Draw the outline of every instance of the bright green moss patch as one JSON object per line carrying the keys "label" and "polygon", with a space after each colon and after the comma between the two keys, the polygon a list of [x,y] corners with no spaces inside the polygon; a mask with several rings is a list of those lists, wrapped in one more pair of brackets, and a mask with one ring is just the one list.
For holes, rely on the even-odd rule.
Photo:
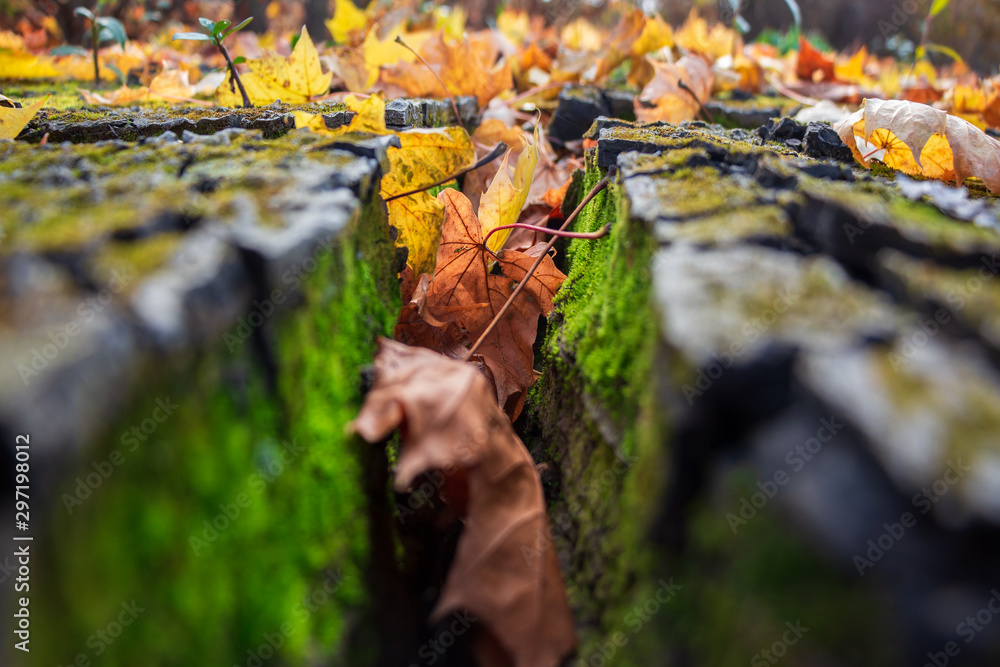
{"label": "bright green moss patch", "polygon": [[[362,459],[371,449],[344,435],[344,426],[361,405],[360,368],[371,361],[376,335],[390,333],[399,304],[392,264],[393,248],[383,214],[372,204],[330,252],[316,254],[320,266],[299,289],[284,285],[287,298],[305,297],[304,307],[266,320],[273,351],[273,383],[257,355],[258,346],[236,323],[207,353],[180,363],[155,365],[161,372],[143,377],[144,393],[133,400],[131,414],[109,430],[104,451],[90,450],[71,477],[85,480],[114,455],[122,460],[90,488],[73,480],[58,491],[60,500],[51,509],[40,588],[33,600],[40,634],[50,638],[38,647],[40,664],[70,664],[80,653],[107,666],[210,664],[241,665],[276,652],[275,665],[362,664],[349,655],[348,634],[365,621],[367,587],[363,579],[369,553],[366,499],[362,491]],[[92,636],[118,618],[122,603],[133,604],[143,611],[111,644]]]}

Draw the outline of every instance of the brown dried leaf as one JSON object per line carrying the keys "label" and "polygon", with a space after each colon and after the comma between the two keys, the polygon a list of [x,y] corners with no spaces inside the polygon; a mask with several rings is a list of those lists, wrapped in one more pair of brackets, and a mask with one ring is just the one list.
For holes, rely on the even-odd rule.
{"label": "brown dried leaf", "polygon": [[435,469],[446,473],[442,496],[464,500],[464,525],[455,558],[432,617],[437,619],[462,608],[481,619],[515,664],[521,667],[554,667],[574,649],[577,641],[554,548],[545,548],[550,532],[541,483],[531,457],[511,427],[510,421],[496,406],[487,380],[472,365],[451,360],[433,352],[382,339],[375,359],[376,381],[351,429],[370,442],[379,442],[397,428],[404,434],[394,481],[397,490],[405,490],[421,474]]}
{"label": "brown dried leaf", "polygon": [[[499,255],[500,275],[490,275],[491,265],[496,260],[483,244],[482,226],[468,199],[460,192],[448,189],[441,192],[438,197],[445,205],[445,219],[438,253],[436,273],[426,293],[424,312],[438,322],[453,321],[465,331],[470,341],[476,341],[485,331],[538,256],[538,252],[523,253],[508,249]],[[520,412],[527,390],[537,378],[533,368],[533,346],[537,332],[538,317],[552,312],[552,299],[565,277],[547,256],[504,317],[490,333],[479,350],[496,381],[496,401],[515,419]]]}
{"label": "brown dried leaf", "polygon": [[[710,67],[703,59],[697,56],[684,56],[675,63],[651,62],[656,72],[652,79],[641,92],[636,104],[636,118],[642,122],[663,121],[674,123],[694,119],[699,111],[699,106],[692,94],[703,104],[709,99],[714,81],[714,76]],[[682,80],[691,92],[682,89],[678,82]]]}

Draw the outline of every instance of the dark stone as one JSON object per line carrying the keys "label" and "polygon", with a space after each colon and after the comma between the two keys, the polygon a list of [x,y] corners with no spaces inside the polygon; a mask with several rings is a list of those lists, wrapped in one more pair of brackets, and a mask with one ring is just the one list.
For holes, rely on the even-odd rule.
{"label": "dark stone", "polygon": [[413,98],[402,98],[390,101],[386,104],[385,119],[387,127],[396,131],[421,127],[435,127],[459,124],[468,127],[474,126],[478,118],[478,100],[471,96],[462,96],[454,99],[460,118],[456,118],[454,110],[449,99]]}
{"label": "dark stone", "polygon": [[714,121],[727,127],[736,128],[754,129],[767,124],[771,118],[781,115],[781,109],[776,107],[766,107],[760,108],[732,106],[723,102],[709,101],[704,105]]}
{"label": "dark stone", "polygon": [[819,158],[828,158],[847,163],[854,164],[854,158],[848,146],[843,143],[837,133],[828,125],[823,123],[811,122],[806,127],[803,140],[802,152],[810,157]]}
{"label": "dark stone", "polygon": [[632,93],[617,91],[606,92],[595,86],[565,86],[558,97],[558,104],[548,129],[549,136],[563,142],[581,139],[596,120],[602,117],[612,117],[627,120],[635,120]]}
{"label": "dark stone", "polygon": [[801,141],[805,138],[806,126],[787,117],[778,119],[771,119],[757,130],[758,137],[763,141],[768,141],[784,143],[791,139]]}

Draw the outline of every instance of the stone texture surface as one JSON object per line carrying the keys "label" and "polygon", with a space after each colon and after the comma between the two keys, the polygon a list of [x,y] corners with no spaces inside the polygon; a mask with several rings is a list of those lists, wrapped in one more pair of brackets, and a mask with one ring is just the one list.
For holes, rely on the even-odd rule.
{"label": "stone texture surface", "polygon": [[[880,664],[921,664],[956,637],[961,623],[984,607],[1000,575],[1000,367],[998,363],[996,210],[993,202],[871,174],[855,166],[826,125],[777,119],[753,134],[698,123],[634,125],[603,117],[587,133],[597,144],[589,157],[590,173],[616,167],[617,200],[606,199],[594,223],[620,209],[656,245],[646,270],[632,266],[631,274],[646,275],[655,328],[648,374],[652,407],[639,408],[638,425],[616,424],[585,364],[593,364],[590,338],[574,339],[557,327],[578,305],[563,303],[550,339],[556,347],[544,371],[577,378],[590,402],[579,418],[591,427],[564,422],[564,433],[590,433],[584,445],[556,446],[556,459],[582,468],[560,478],[558,508],[581,501],[598,478],[619,505],[609,511],[572,512],[560,530],[569,578],[580,589],[574,601],[584,613],[593,599],[628,610],[651,594],[657,577],[675,575],[693,595],[709,596],[730,565],[742,574],[730,584],[745,588],[754,575],[754,540],[772,539],[770,563],[801,560],[798,544],[807,545],[819,573],[801,586],[840,591],[824,601],[766,588],[722,593],[732,604],[680,601],[681,610],[658,626],[667,640],[630,634],[625,616],[587,616],[597,638],[584,651],[584,661],[620,630],[629,640],[625,662],[684,656],[694,664],[745,664],[755,656],[740,636],[716,653],[709,646],[733,613],[736,626],[812,615],[816,632],[808,648],[788,648],[795,664],[852,664],[885,648]],[[586,553],[599,548],[585,541],[620,530],[616,523],[636,521],[652,503],[655,516],[633,533],[650,535],[662,546],[638,559],[606,549],[601,557],[632,565],[639,583],[622,594]],[[961,652],[970,664],[990,664],[1000,658],[1000,628],[985,626]],[[638,253],[619,238],[608,268]],[[686,634],[671,627],[696,614],[701,625]],[[570,262],[589,261],[594,251],[570,250]],[[859,618],[875,636],[851,623]],[[819,638],[840,632],[841,642]],[[783,594],[800,601],[782,606]]]}
{"label": "stone texture surface", "polygon": [[[72,663],[81,651],[90,656],[87,637],[125,596],[146,610],[132,631],[103,652],[115,664],[240,661],[260,633],[280,629],[297,600],[321,583],[325,569],[335,573],[329,602],[298,630],[328,658],[349,655],[345,623],[370,609],[363,590],[368,518],[361,472],[370,458],[352,450],[342,428],[360,403],[359,373],[370,357],[375,335],[388,333],[397,308],[394,253],[378,191],[390,137],[327,137],[303,132],[268,139],[269,130],[229,128],[204,136],[213,128],[167,121],[173,128],[150,140],[34,145],[20,141],[0,147],[0,399],[0,436],[11,443],[16,434],[31,435],[32,532],[39,555],[33,562],[32,621],[46,643],[31,652],[47,663]],[[232,505],[225,529],[210,528],[221,505]],[[254,544],[271,544],[267,560],[249,558]],[[2,664],[16,664],[9,645],[0,651]],[[257,620],[227,617],[235,605]],[[286,646],[284,659],[301,662],[305,658]],[[7,541],[15,518],[4,508]]]}

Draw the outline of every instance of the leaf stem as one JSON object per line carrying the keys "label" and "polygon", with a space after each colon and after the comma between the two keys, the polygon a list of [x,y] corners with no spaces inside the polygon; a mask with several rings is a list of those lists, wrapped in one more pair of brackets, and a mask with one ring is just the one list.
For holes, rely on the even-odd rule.
{"label": "leaf stem", "polygon": [[[558,237],[553,236],[535,262],[529,269],[494,318],[469,350],[462,360],[469,361],[501,319],[506,313],[529,280],[548,254]],[[608,172],[588,193],[578,206],[566,219],[558,231],[565,231],[575,220],[587,204],[600,192],[606,187],[615,171],[615,167],[611,167]]]}
{"label": "leaf stem", "polygon": [[875,149],[868,153],[862,156],[862,160],[867,163],[868,159],[881,150],[883,150],[883,148],[875,148]]}
{"label": "leaf stem", "polygon": [[95,82],[95,89],[100,88],[100,78],[98,54],[99,44],[99,26],[95,15],[91,20],[91,28],[92,46]]}
{"label": "leaf stem", "polygon": [[506,151],[508,147],[505,143],[500,142],[490,153],[482,158],[470,167],[463,169],[440,180],[422,187],[396,194],[384,199],[387,203],[396,199],[419,193],[444,184],[465,174],[481,167],[496,159]]}
{"label": "leaf stem", "polygon": [[563,238],[590,239],[598,239],[607,235],[610,231],[610,223],[606,225],[597,231],[589,233],[563,231],[560,229],[556,229],[542,226],[522,223],[513,224],[495,227],[487,234],[483,241],[483,245],[486,246],[490,237],[496,232],[509,229],[526,229]]}
{"label": "leaf stem", "polygon": [[443,80],[438,74],[422,56],[405,42],[400,35],[396,35],[395,42],[412,52],[420,61],[428,69],[441,85],[450,102],[458,124],[462,127],[467,130],[463,121],[459,113],[457,105],[454,98]]}
{"label": "leaf stem", "polygon": [[220,51],[225,58],[230,70],[230,87],[234,80],[239,89],[243,99],[243,108],[252,108],[253,105],[250,101],[246,91],[238,74],[228,51],[220,39],[217,44]]}

